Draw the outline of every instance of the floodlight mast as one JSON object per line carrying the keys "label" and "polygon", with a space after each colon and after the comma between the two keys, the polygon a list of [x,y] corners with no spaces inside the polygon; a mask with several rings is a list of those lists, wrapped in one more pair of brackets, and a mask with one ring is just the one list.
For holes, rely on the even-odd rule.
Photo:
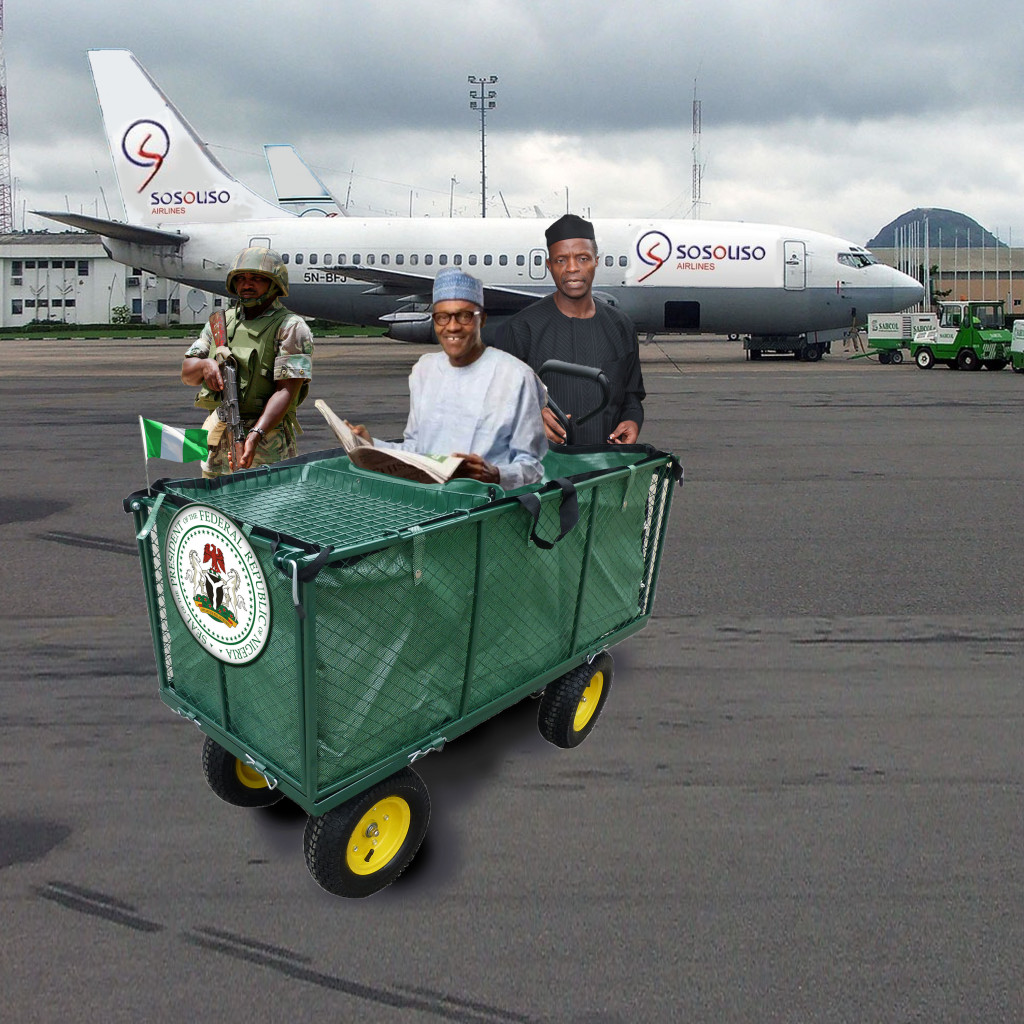
{"label": "floodlight mast", "polygon": [[480,111],[481,159],[481,217],[486,217],[486,180],[485,117],[487,110],[492,109],[496,106],[496,91],[484,88],[499,81],[496,76],[468,76],[468,82],[472,85],[479,86],[479,92],[470,91],[470,109]]}

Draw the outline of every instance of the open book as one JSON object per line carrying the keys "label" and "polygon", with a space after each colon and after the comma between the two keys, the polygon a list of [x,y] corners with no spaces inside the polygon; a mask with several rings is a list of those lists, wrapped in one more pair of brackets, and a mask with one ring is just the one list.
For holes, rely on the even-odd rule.
{"label": "open book", "polygon": [[363,469],[375,471],[422,483],[443,483],[456,475],[464,460],[456,457],[430,455],[398,450],[378,448],[352,431],[341,417],[337,416],[323,399],[317,399],[315,404],[342,445],[353,464]]}

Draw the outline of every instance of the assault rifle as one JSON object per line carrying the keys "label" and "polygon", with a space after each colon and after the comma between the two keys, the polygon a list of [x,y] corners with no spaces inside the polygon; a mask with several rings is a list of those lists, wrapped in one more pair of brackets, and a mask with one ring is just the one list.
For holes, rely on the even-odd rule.
{"label": "assault rifle", "polygon": [[244,449],[245,438],[243,434],[239,406],[237,364],[228,346],[226,324],[226,316],[224,310],[217,310],[208,318],[214,342],[214,357],[219,365],[224,385],[221,395],[221,403],[217,410],[218,418],[225,422],[229,445],[229,463],[232,471],[240,464]]}

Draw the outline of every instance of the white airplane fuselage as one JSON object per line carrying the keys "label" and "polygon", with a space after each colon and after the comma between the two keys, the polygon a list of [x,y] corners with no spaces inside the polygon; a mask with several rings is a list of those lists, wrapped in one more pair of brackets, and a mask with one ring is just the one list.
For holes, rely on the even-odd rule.
{"label": "white airplane fuselage", "polygon": [[[364,326],[388,325],[394,337],[432,341],[428,310],[433,279],[442,266],[458,265],[483,281],[489,328],[554,289],[545,265],[544,222],[537,219],[299,217],[273,204],[231,175],[133,55],[126,50],[92,50],[89,56],[127,224],[56,212],[45,216],[99,233],[113,259],[204,290],[223,293],[226,271],[237,252],[248,245],[265,245],[283,254],[291,280],[287,306],[300,314]],[[698,332],[775,337],[842,331],[871,312],[897,312],[920,301],[924,290],[917,280],[877,262],[867,250],[837,237],[797,228],[741,222],[639,219],[593,221],[600,257],[594,283],[595,295],[627,312],[641,333]]]}

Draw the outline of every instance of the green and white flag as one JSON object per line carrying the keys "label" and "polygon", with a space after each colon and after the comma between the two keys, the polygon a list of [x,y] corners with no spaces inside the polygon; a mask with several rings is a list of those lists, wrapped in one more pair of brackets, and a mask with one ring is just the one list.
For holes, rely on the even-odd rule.
{"label": "green and white flag", "polygon": [[139,416],[146,458],[157,458],[184,463],[207,459],[207,431],[200,429],[179,429],[154,421],[145,419]]}

